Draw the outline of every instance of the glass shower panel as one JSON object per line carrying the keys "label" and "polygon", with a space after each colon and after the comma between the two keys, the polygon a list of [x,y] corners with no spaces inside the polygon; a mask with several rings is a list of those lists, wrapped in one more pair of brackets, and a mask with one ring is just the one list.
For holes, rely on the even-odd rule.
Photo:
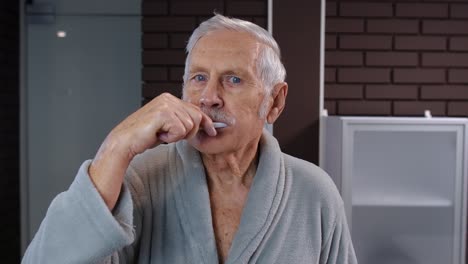
{"label": "glass shower panel", "polygon": [[141,20],[139,16],[57,16],[54,24],[28,24],[27,106],[28,176],[27,187],[28,192],[27,203],[28,225],[24,231],[31,240],[41,222],[52,199],[59,193],[66,190],[74,178],[79,167],[84,160],[92,158],[109,131],[124,118],[139,107],[141,99],[141,61],[140,26]]}
{"label": "glass shower panel", "polygon": [[351,228],[356,251],[361,264],[412,263],[437,264],[444,263],[452,263],[453,247],[455,185],[457,162],[457,133],[453,131],[426,131],[422,128],[417,131],[401,126],[397,129],[393,126],[380,126],[367,129],[365,125],[354,127],[352,182],[352,209]]}

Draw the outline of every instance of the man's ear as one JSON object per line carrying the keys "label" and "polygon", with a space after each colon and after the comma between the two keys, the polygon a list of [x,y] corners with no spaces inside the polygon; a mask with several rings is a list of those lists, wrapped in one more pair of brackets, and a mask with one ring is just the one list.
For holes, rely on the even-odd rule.
{"label": "man's ear", "polygon": [[275,85],[272,92],[272,96],[273,102],[268,113],[266,117],[266,119],[269,124],[273,124],[280,115],[285,107],[285,103],[288,91],[288,85],[286,82],[282,82]]}

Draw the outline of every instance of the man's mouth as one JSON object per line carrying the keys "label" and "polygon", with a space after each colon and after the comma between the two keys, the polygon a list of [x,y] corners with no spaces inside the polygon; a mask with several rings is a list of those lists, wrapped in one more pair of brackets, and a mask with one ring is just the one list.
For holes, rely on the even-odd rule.
{"label": "man's mouth", "polygon": [[226,112],[220,109],[211,108],[202,106],[201,109],[212,121],[215,129],[219,129],[232,126],[235,124],[235,118],[231,116]]}
{"label": "man's mouth", "polygon": [[[229,126],[230,125],[226,123],[228,122],[225,122],[213,121],[213,127],[217,130],[225,128]],[[200,127],[199,131],[205,133],[206,135],[206,132],[203,127]]]}

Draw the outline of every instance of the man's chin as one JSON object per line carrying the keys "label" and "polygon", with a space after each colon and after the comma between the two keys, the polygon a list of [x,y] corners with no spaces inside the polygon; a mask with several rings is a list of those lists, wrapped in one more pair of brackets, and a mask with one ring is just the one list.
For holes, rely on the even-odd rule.
{"label": "man's chin", "polygon": [[200,131],[192,138],[188,140],[188,143],[200,152],[206,154],[215,154],[223,152],[224,148],[223,147],[223,143],[221,142],[221,138],[222,134],[218,132],[218,135],[214,136],[210,136],[203,131]]}

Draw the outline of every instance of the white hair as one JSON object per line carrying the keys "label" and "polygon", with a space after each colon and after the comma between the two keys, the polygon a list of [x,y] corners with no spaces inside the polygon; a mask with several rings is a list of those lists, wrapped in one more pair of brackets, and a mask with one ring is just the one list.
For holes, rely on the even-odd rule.
{"label": "white hair", "polygon": [[[276,84],[285,81],[286,73],[283,63],[282,65],[279,46],[270,33],[261,27],[251,22],[234,18],[229,18],[219,14],[215,14],[215,16],[201,23],[194,31],[189,39],[186,49],[187,55],[184,74],[183,78],[184,82],[184,87],[188,80],[189,74],[190,58],[191,52],[198,41],[200,39],[204,36],[219,30],[231,30],[248,33],[254,37],[258,41],[265,45],[260,51],[257,62],[257,74],[262,83],[265,90],[265,96],[270,95],[273,89]],[[262,109],[267,107],[262,104]],[[266,109],[260,110],[264,112]]]}

